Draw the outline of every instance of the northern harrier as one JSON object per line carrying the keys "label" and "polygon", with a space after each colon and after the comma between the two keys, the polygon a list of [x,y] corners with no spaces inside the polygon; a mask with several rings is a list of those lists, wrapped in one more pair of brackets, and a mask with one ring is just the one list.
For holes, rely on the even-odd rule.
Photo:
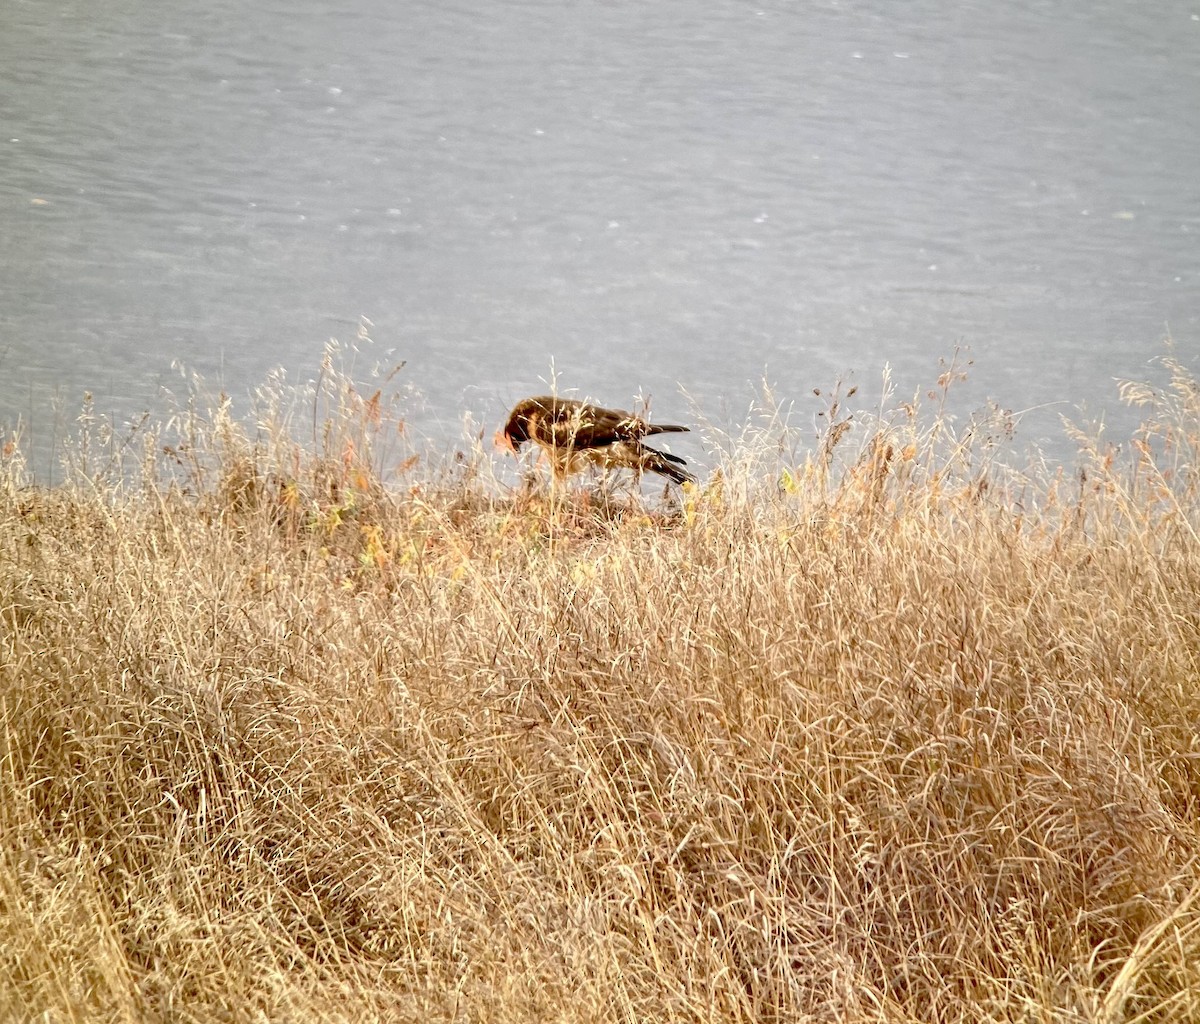
{"label": "northern harrier", "polygon": [[627,468],[638,474],[647,471],[658,473],[677,483],[694,482],[694,476],[682,467],[687,464],[683,459],[645,446],[641,440],[648,435],[689,431],[688,426],[652,424],[628,412],[603,408],[579,401],[551,396],[525,398],[513,408],[503,429],[495,435],[497,444],[516,452],[524,442],[531,440],[548,452],[554,477],[559,480],[589,464],[598,465],[606,469]]}

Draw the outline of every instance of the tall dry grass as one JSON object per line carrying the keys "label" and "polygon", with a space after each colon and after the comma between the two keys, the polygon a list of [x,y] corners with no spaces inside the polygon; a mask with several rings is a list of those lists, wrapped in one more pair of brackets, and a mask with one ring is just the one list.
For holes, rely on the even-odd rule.
{"label": "tall dry grass", "polygon": [[779,420],[714,444],[717,471],[676,502],[507,490],[479,451],[435,475],[414,460],[381,396],[362,396],[332,370],[298,407],[264,391],[257,426],[239,426],[222,400],[184,407],[175,422],[119,438],[86,412],[67,448],[72,476],[53,490],[27,485],[16,442],[5,447],[0,473],[0,1016],[27,1021],[645,1021],[1114,1022],[1200,1020],[1200,391],[1178,365],[1169,390],[1128,389],[1148,420],[1122,453],[1092,445],[1078,474],[1022,475],[991,461],[984,427],[958,429],[905,403],[850,430],[842,393],[829,398],[823,441],[804,448]]}

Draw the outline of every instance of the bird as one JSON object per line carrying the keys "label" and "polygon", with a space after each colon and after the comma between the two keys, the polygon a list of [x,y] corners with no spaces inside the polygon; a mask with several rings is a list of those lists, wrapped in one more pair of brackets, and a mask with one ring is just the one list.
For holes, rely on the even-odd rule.
{"label": "bird", "polygon": [[525,441],[532,441],[548,452],[554,479],[558,481],[590,464],[608,469],[627,468],[639,476],[646,471],[657,473],[679,484],[695,482],[695,477],[685,469],[685,459],[645,446],[641,439],[650,435],[689,431],[689,427],[673,424],[653,424],[629,412],[605,408],[582,401],[551,396],[537,396],[524,399],[514,406],[504,426],[494,437],[498,446],[517,453]]}

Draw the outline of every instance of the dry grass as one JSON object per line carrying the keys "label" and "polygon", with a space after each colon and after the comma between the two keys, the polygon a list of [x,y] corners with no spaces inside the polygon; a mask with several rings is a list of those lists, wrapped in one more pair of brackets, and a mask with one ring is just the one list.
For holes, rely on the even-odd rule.
{"label": "dry grass", "polygon": [[479,452],[441,475],[413,467],[384,488],[379,467],[406,461],[382,398],[363,399],[332,372],[323,379],[307,446],[292,442],[301,418],[267,395],[254,433],[199,405],[161,432],[114,439],[85,414],[70,448],[72,479],[53,490],[24,486],[18,446],[5,448],[0,475],[0,1017],[52,1021],[689,1021],[1069,1022],[1200,1021],[1200,395],[1179,367],[1168,393],[1129,389],[1149,418],[1124,459],[1093,449],[1081,475],[1022,479],[987,462],[987,440],[901,405],[890,421],[846,432],[840,397],[831,398],[824,441],[798,459],[780,424],[729,445],[718,473],[676,505],[513,493],[491,478]]}

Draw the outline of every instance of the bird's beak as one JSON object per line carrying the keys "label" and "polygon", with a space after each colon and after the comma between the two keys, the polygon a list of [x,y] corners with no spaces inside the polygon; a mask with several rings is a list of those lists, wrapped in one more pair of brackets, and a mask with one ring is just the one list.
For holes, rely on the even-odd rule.
{"label": "bird's beak", "polygon": [[497,431],[493,439],[496,448],[516,453],[517,449],[509,435],[503,431]]}

